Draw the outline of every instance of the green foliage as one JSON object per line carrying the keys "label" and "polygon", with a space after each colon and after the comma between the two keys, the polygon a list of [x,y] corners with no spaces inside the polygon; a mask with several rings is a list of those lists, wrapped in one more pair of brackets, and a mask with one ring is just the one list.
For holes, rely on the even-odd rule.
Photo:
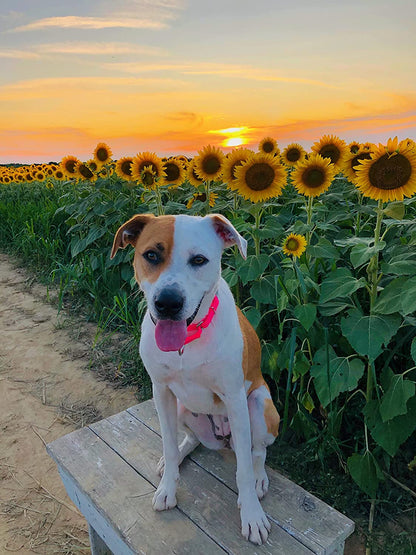
{"label": "green foliage", "polygon": [[[223,254],[223,275],[232,289],[238,304],[258,333],[262,347],[262,369],[270,384],[284,423],[285,441],[306,443],[318,461],[334,455],[366,495],[376,497],[384,470],[388,472],[400,455],[407,466],[414,456],[416,411],[416,199],[384,206],[360,197],[354,187],[339,175],[328,191],[308,205],[289,182],[281,197],[256,205],[239,198],[220,183],[210,183],[210,191],[219,195],[212,211],[225,214],[248,241],[248,257],[244,262],[236,248],[228,249]],[[157,195],[111,177],[93,184],[69,182],[56,184],[51,189],[40,183],[0,186],[0,248],[23,256],[36,269],[60,285],[62,299],[81,299],[91,316],[113,330],[128,330],[137,342],[140,334],[138,310],[143,311],[143,302],[133,278],[132,249],[120,250],[112,261],[108,256],[114,235],[119,225],[136,213],[157,212],[205,215],[209,209],[206,202],[195,201],[189,210],[185,205],[197,190],[186,183],[176,189],[161,188]],[[310,242],[299,260],[283,255],[281,246],[288,233],[304,234]]]}

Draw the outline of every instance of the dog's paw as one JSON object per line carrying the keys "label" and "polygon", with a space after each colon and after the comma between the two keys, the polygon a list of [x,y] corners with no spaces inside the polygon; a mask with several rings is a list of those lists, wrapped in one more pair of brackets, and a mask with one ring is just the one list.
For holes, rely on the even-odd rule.
{"label": "dog's paw", "polygon": [[271,528],[271,525],[266,516],[258,501],[257,505],[246,508],[242,507],[241,510],[242,532],[243,537],[253,543],[259,545],[267,541],[268,535]]}
{"label": "dog's paw", "polygon": [[176,497],[176,488],[165,487],[161,482],[154,495],[152,502],[153,509],[156,511],[161,511],[170,509],[176,506],[177,502]]}
{"label": "dog's paw", "polygon": [[157,472],[160,477],[162,477],[164,472],[165,464],[165,459],[163,455],[159,460],[158,464],[157,465]]}
{"label": "dog's paw", "polygon": [[255,487],[258,498],[259,499],[261,499],[265,496],[268,491],[269,485],[269,480],[265,471],[264,471],[258,476],[256,476]]}

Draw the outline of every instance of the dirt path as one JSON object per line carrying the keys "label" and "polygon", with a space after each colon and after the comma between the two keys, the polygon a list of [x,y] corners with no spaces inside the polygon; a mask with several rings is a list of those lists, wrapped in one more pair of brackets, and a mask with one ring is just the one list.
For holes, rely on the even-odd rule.
{"label": "dirt path", "polygon": [[14,552],[21,554],[36,553],[44,554],[57,553],[89,553],[86,522],[67,497],[54,464],[46,453],[45,444],[89,422],[121,411],[137,402],[133,389],[115,389],[107,383],[98,380],[88,367],[92,328],[80,323],[75,324],[62,315],[58,318],[56,308],[44,302],[47,289],[38,285],[30,285],[30,280],[23,271],[15,268],[6,256],[0,254],[0,435],[1,439],[0,458],[0,554]]}

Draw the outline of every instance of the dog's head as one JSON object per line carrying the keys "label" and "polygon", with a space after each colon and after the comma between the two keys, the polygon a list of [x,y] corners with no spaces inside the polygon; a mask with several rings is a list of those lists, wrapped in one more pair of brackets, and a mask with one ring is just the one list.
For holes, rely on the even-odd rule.
{"label": "dog's head", "polygon": [[116,233],[111,254],[112,259],[118,250],[130,244],[135,248],[134,265],[135,277],[146,297],[149,311],[156,326],[156,341],[162,351],[178,350],[183,344],[187,326],[195,319],[205,299],[211,299],[217,290],[221,272],[220,262],[223,249],[228,246],[237,245],[242,256],[246,258],[247,242],[226,218],[218,214],[209,215],[203,218],[183,215],[177,216],[162,216],[156,217],[150,214],[143,214],[135,216],[123,224]]}

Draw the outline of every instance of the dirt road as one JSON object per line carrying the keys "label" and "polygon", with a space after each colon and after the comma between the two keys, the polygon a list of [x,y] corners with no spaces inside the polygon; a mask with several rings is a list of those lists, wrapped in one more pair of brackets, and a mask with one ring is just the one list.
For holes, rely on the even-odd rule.
{"label": "dirt road", "polygon": [[86,522],[67,497],[54,463],[46,453],[45,444],[87,423],[121,411],[137,402],[133,389],[114,389],[110,384],[99,380],[88,367],[92,333],[91,326],[74,322],[63,314],[58,315],[55,307],[45,302],[46,288],[32,283],[28,275],[14,266],[6,256],[0,254],[0,495],[0,554],[14,552],[24,555],[30,553],[48,554],[53,553],[89,553]]}

